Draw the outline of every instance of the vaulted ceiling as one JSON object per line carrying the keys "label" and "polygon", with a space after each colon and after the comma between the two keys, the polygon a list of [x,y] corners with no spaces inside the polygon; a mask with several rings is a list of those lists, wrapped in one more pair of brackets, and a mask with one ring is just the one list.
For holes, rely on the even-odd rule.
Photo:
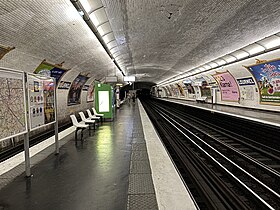
{"label": "vaulted ceiling", "polygon": [[[118,62],[126,75],[135,75],[138,81],[159,82],[170,77],[200,65],[280,31],[280,0],[274,0],[101,0],[109,20],[115,38],[118,45],[117,49],[119,53]],[[23,1],[13,0],[0,1],[0,45],[15,46],[14,56],[9,57],[14,61],[3,61],[7,67],[19,66],[28,71],[34,70],[39,60],[46,59],[55,63],[65,62],[65,67],[84,72],[89,72],[94,77],[98,79],[111,75],[121,76],[111,59],[75,8],[70,0],[27,0]],[[91,3],[96,0],[86,0]]]}

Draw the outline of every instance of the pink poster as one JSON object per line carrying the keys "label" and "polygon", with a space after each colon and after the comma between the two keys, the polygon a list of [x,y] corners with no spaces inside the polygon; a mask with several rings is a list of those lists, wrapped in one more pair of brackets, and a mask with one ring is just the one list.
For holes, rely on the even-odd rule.
{"label": "pink poster", "polygon": [[219,73],[212,75],[217,82],[221,91],[221,100],[226,101],[234,101],[238,102],[240,97],[239,89],[237,84],[233,76],[227,71],[228,72]]}

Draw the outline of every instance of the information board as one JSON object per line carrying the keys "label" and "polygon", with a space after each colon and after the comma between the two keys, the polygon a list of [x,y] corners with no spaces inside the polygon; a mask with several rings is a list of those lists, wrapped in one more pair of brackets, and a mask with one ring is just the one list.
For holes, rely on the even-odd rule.
{"label": "information board", "polygon": [[34,75],[28,74],[27,80],[28,82],[28,91],[29,113],[30,125],[30,129],[33,130],[42,126],[55,122],[55,118],[54,97],[54,80],[51,78],[42,77],[38,75]]}
{"label": "information board", "polygon": [[279,105],[280,105],[280,60],[278,59],[276,60],[267,61],[262,63],[249,66],[247,68],[251,73],[254,77],[257,82],[259,90],[260,98],[260,103],[266,104]]}
{"label": "information board", "polygon": [[217,82],[219,87],[221,91],[221,100],[224,101],[231,101],[238,102],[240,98],[240,95],[238,86],[235,79],[230,73],[231,72],[225,71],[227,72],[218,73],[214,75],[212,75]]}
{"label": "information board", "polygon": [[0,140],[2,140],[16,136],[27,132],[27,127],[26,110],[25,103],[26,105],[24,86],[24,72],[19,72],[3,69],[0,68]]}

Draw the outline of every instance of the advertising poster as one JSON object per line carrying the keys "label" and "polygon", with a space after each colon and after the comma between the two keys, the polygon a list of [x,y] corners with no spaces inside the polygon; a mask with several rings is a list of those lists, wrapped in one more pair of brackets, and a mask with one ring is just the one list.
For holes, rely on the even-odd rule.
{"label": "advertising poster", "polygon": [[61,67],[61,66],[50,64],[44,61],[35,69],[34,73],[37,74],[39,74],[48,77],[52,77],[56,79],[56,84],[58,84],[60,79],[64,74],[67,70]]}
{"label": "advertising poster", "polygon": [[81,92],[84,85],[89,78],[85,76],[82,75],[78,75],[72,83],[72,84],[69,91],[68,96],[68,106],[79,104],[81,103]]}
{"label": "advertising poster", "polygon": [[0,140],[6,139],[27,132],[26,117],[25,104],[24,84],[23,80],[24,76],[22,72],[17,72],[7,71],[0,69]]}
{"label": "advertising poster", "polygon": [[238,102],[240,98],[240,95],[238,86],[234,78],[230,73],[231,72],[225,71],[227,72],[217,73],[214,75],[212,75],[217,82],[221,92],[221,100],[224,101],[233,101]]}
{"label": "advertising poster", "polygon": [[174,84],[171,84],[170,86],[173,93],[173,96],[179,96],[179,93],[178,88],[176,88]]}
{"label": "advertising poster", "polygon": [[93,81],[89,86],[88,88],[87,97],[87,102],[93,102],[94,100],[94,89],[95,85]]}
{"label": "advertising poster", "polygon": [[176,83],[177,88],[179,91],[181,97],[184,97],[185,95],[184,90],[181,83]]}
{"label": "advertising poster", "polygon": [[172,94],[169,86],[165,86],[166,90],[167,96],[172,96]]}
{"label": "advertising poster", "polygon": [[210,97],[211,95],[211,90],[207,82],[206,81],[202,81],[201,86],[199,87],[201,92],[201,96],[204,97]]}
{"label": "advertising poster", "polygon": [[188,80],[183,81],[185,88],[189,95],[190,94],[195,94],[195,93],[194,89],[192,85],[192,81],[188,79]]}
{"label": "advertising poster", "polygon": [[29,96],[29,108],[30,124],[30,128],[33,129],[37,127],[41,126],[45,124],[44,113],[44,101],[43,84],[43,80],[31,75],[28,75],[28,82],[29,92],[28,90]]}
{"label": "advertising poster", "polygon": [[44,123],[47,124],[55,121],[55,115],[54,98],[54,86],[55,88],[54,82],[51,78],[50,80],[44,80],[43,83],[43,87],[44,105]]}
{"label": "advertising poster", "polygon": [[249,66],[247,68],[252,74],[257,82],[257,83],[259,89],[260,97],[260,103],[266,104],[279,105],[280,105],[280,60],[278,59],[279,60],[266,61],[265,63],[261,63]]}

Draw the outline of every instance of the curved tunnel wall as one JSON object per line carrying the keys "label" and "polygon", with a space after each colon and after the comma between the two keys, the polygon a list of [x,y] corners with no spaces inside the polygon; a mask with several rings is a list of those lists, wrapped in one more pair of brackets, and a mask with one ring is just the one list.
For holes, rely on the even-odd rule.
{"label": "curved tunnel wall", "polygon": [[[195,80],[196,78],[203,77],[208,83],[215,83],[215,80],[212,75],[216,74],[218,72],[222,72],[229,71],[235,79],[251,77],[254,78],[252,75],[244,66],[248,66],[256,64],[256,59],[269,61],[271,60],[280,59],[280,50],[277,50],[270,52],[250,58],[219,68],[203,73],[188,78],[191,80]],[[264,104],[260,103],[260,96],[257,84],[257,81],[255,81],[255,85],[251,87],[253,87],[253,100],[243,99],[241,97],[239,102],[225,101],[221,100],[221,91],[217,91],[216,103],[221,104],[235,106],[250,108],[261,109],[265,110],[278,111],[280,112],[280,103],[274,105]],[[179,98],[183,100],[196,100],[195,94],[191,94],[185,93],[185,97],[177,93],[180,91],[171,91],[172,95],[168,94],[167,91],[168,88],[172,90],[178,82],[182,82],[183,80],[178,81],[168,84],[158,86],[164,93],[161,94],[162,97]],[[238,86],[240,93],[240,97],[241,95],[242,87]],[[199,91],[195,86],[195,92]],[[207,102],[212,102],[209,98]]]}

